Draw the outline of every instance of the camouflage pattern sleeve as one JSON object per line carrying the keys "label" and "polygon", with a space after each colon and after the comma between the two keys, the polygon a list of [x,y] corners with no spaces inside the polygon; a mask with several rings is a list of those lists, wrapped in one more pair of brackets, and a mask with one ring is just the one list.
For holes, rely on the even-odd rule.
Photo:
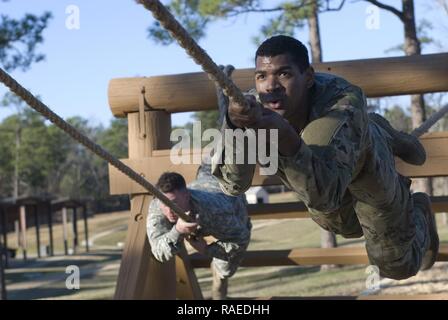
{"label": "camouflage pattern sleeve", "polygon": [[[224,120],[221,132],[222,136],[222,149],[218,149],[212,158],[212,174],[218,179],[221,189],[225,194],[233,196],[244,194],[245,191],[250,188],[255,169],[255,164],[236,164],[235,161],[230,161],[229,158],[232,157],[236,159],[238,154],[245,154],[248,149],[245,144],[236,143],[232,148],[233,139],[225,139],[225,134],[226,130],[234,131],[237,130],[242,130],[233,127],[230,123],[226,116]],[[232,155],[226,154],[230,150],[234,149]]]}
{"label": "camouflage pattern sleeve", "polygon": [[326,115],[313,121],[307,125],[302,135],[303,142],[299,150],[294,156],[288,157],[279,156],[280,176],[286,185],[298,193],[300,199],[306,204],[309,209],[324,212],[331,212],[339,208],[346,191],[361,163],[361,145],[364,150],[367,144],[363,142],[366,135],[367,121],[367,114],[364,108],[358,104],[357,99],[343,99],[334,106]]}
{"label": "camouflage pattern sleeve", "polygon": [[184,237],[178,232],[173,224],[168,221],[161,211],[158,199],[154,199],[150,205],[147,220],[147,234],[153,255],[158,261],[163,262],[168,261],[179,252]]}
{"label": "camouflage pattern sleeve", "polygon": [[247,244],[240,244],[233,242],[226,242],[218,240],[207,246],[205,253],[208,257],[215,258],[229,262],[236,260],[240,255],[244,254],[245,250],[246,250]]}

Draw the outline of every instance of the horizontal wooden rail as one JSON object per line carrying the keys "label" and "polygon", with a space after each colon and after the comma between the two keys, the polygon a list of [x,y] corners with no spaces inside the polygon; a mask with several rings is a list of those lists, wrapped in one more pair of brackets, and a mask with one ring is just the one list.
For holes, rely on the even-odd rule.
{"label": "horizontal wooden rail", "polygon": [[[436,132],[422,136],[421,140],[427,152],[427,160],[423,166],[415,166],[407,164],[399,159],[396,159],[397,170],[402,174],[409,177],[425,177],[448,176],[448,132]],[[173,164],[170,158],[170,150],[159,150],[153,152],[153,156],[148,158],[134,159],[124,159],[123,162],[144,176],[151,183],[155,184],[162,173],[166,171],[175,171],[183,175],[188,184],[195,179],[199,164]],[[111,194],[133,194],[146,193],[143,187],[129,179],[115,168],[109,165],[110,191]],[[272,185],[281,184],[281,181],[275,176],[261,176],[257,167],[252,185]]]}
{"label": "horizontal wooden rail", "polygon": [[[252,220],[261,219],[282,219],[305,218],[309,218],[309,214],[307,209],[302,202],[287,202],[283,203],[274,203],[252,204],[247,205],[248,212],[252,219]],[[432,211],[435,213],[441,213],[448,212],[448,196],[431,196]]]}
{"label": "horizontal wooden rail", "polygon": [[[323,265],[327,264],[348,265],[369,264],[366,251],[364,247],[339,247],[337,248],[303,248],[288,250],[271,250],[249,251],[246,254],[241,264],[244,267],[282,266],[299,265]],[[194,253],[189,256],[192,266],[196,268],[206,268],[210,267],[211,259],[198,253]],[[437,261],[448,261],[448,246],[443,244],[440,248]]]}
{"label": "horizontal wooden rail", "polygon": [[[375,97],[448,91],[448,53],[415,56],[343,61],[323,63],[313,65],[316,71],[339,75],[362,88],[368,97]],[[128,113],[138,111],[139,101],[142,85],[146,89],[145,97],[149,107],[156,109],[163,109],[171,113],[178,112],[186,112],[217,109],[217,101],[214,85],[204,72],[150,77],[112,79],[109,84],[108,93],[109,103],[112,113],[117,117],[123,117]],[[234,72],[232,77],[237,86],[244,91],[254,87],[254,69],[241,69]]]}

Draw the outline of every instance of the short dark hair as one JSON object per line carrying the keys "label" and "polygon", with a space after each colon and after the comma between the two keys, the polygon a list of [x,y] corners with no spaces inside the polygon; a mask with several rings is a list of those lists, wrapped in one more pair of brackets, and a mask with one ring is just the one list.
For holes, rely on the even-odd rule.
{"label": "short dark hair", "polygon": [[300,71],[303,72],[307,70],[310,65],[309,60],[308,51],[304,44],[295,38],[283,35],[278,35],[267,39],[259,46],[256,52],[255,61],[259,56],[268,57],[273,57],[282,54],[289,54],[294,62],[298,66]]}
{"label": "short dark hair", "polygon": [[157,183],[156,187],[164,193],[172,192],[176,190],[181,190],[186,189],[186,184],[185,180],[181,174],[174,172],[164,172],[160,177]]}

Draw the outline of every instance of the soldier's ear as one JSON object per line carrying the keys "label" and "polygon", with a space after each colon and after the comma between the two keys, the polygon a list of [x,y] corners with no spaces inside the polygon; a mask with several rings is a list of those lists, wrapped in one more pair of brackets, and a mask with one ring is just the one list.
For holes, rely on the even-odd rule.
{"label": "soldier's ear", "polygon": [[314,84],[314,68],[311,66],[309,66],[305,72],[306,74],[305,73],[306,80],[305,78],[307,88],[310,89]]}

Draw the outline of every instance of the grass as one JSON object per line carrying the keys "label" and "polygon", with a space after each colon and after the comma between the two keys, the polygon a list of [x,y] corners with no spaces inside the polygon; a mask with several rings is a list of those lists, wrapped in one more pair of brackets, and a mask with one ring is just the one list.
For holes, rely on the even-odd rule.
{"label": "grass", "polygon": [[[25,262],[20,259],[13,260],[6,274],[9,299],[112,299],[114,292],[122,250],[116,246],[118,242],[124,242],[129,212],[119,212],[110,214],[98,215],[89,220],[90,237],[95,240],[91,253],[85,253],[81,248],[78,255],[61,256],[39,259],[31,259]],[[315,296],[358,295],[365,287],[366,274],[365,270],[366,266],[348,266],[332,270],[320,271],[319,267],[290,266],[286,267],[271,267],[241,268],[229,282],[229,297],[290,296]],[[288,219],[284,220],[258,220],[253,222],[254,227],[249,250],[283,249],[320,246],[320,230],[316,224],[309,219]],[[81,276],[81,290],[68,290],[65,286],[66,275],[65,270],[68,265],[79,265]],[[196,269],[195,272],[205,297],[210,297],[211,273],[209,269]],[[439,224],[439,235],[442,242],[448,243],[448,226],[443,226],[440,213],[437,217]],[[57,225],[54,229],[54,237],[58,252],[62,254],[62,228]],[[339,246],[363,245],[362,239],[349,240],[338,237]],[[294,201],[294,195],[274,195],[273,201]],[[42,243],[44,243],[46,230],[42,228]],[[34,240],[32,232],[28,236],[31,245]],[[10,233],[8,241],[13,241],[14,235]],[[80,222],[79,229],[81,235],[82,227]],[[33,253],[30,247],[29,254]]]}

